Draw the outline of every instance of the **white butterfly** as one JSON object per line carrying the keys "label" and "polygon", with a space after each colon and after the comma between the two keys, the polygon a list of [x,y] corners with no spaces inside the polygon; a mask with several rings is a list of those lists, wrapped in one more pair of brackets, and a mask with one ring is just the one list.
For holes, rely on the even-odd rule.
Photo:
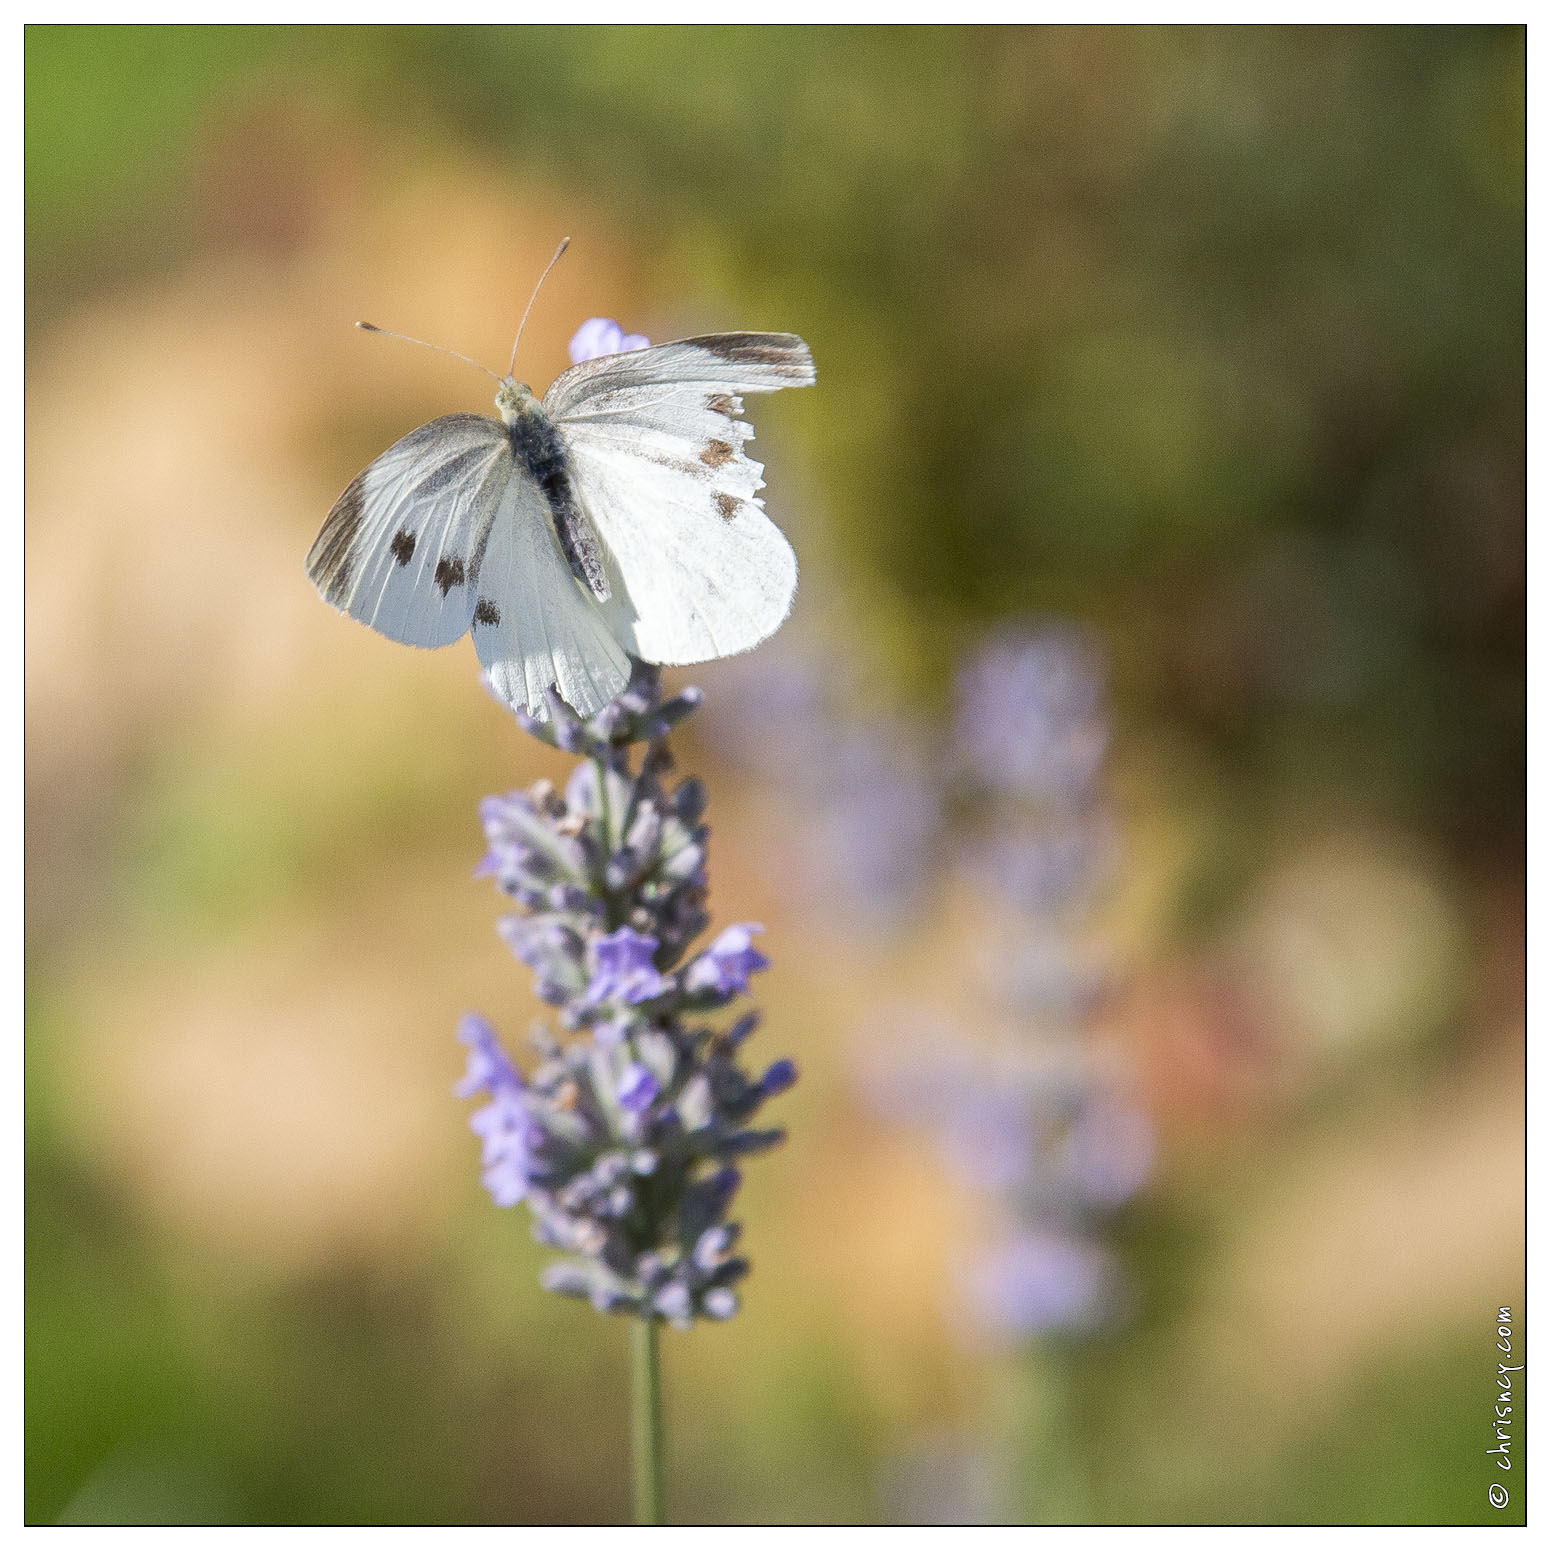
{"label": "white butterfly", "polygon": [[631,655],[654,664],[691,664],[748,650],[773,633],[789,612],[797,580],[791,544],[763,512],[761,465],[744,454],[753,429],[741,418],[743,396],[816,381],[809,348],[794,334],[726,332],[585,360],[557,377],[541,401],[508,371],[494,397],[500,420],[464,413],[437,418],[397,442],[363,471],[336,502],[307,558],[308,573],[325,600],[393,640],[423,648],[448,645],[470,630],[491,686],[508,704],[545,718],[550,686],[581,716],[593,715],[625,688]]}

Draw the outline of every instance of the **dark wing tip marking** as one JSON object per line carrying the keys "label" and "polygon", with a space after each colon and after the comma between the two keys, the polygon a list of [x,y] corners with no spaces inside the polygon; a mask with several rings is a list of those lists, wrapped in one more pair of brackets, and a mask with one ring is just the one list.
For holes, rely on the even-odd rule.
{"label": "dark wing tip marking", "polygon": [[738,498],[724,491],[718,491],[715,497],[716,503],[722,517],[729,521],[733,519],[742,503]]}
{"label": "dark wing tip marking", "polygon": [[458,556],[445,556],[438,560],[434,573],[434,581],[440,587],[443,597],[446,597],[452,588],[462,586],[466,578],[465,562]]}
{"label": "dark wing tip marking", "polygon": [[481,598],[477,600],[473,618],[475,623],[491,626],[498,626],[501,621],[501,615],[496,606],[487,599]]}
{"label": "dark wing tip marking", "polygon": [[728,442],[713,438],[702,450],[699,455],[700,462],[709,468],[716,469],[733,460],[737,455],[735,448]]}
{"label": "dark wing tip marking", "polygon": [[331,509],[308,557],[308,574],[328,602],[337,605],[348,588],[353,570],[352,551],[365,517],[362,477],[358,476],[344,491]]}
{"label": "dark wing tip marking", "polygon": [[706,402],[707,409],[730,419],[736,419],[743,405],[737,396],[717,393],[709,395]]}
{"label": "dark wing tip marking", "polygon": [[730,332],[698,337],[684,342],[700,347],[729,364],[753,365],[776,369],[794,384],[806,385],[816,380],[811,354],[807,345],[800,337],[787,333]]}
{"label": "dark wing tip marking", "polygon": [[726,360],[752,360],[768,364],[777,364],[795,357],[807,356],[806,347],[797,336],[788,334],[747,332],[739,331],[703,336],[693,341]]}
{"label": "dark wing tip marking", "polygon": [[401,527],[396,533],[390,544],[390,549],[400,567],[408,566],[416,547],[416,536]]}

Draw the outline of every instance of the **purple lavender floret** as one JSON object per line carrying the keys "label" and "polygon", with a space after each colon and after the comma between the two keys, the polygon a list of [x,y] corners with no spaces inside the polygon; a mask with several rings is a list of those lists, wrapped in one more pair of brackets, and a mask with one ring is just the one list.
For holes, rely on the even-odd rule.
{"label": "purple lavender floret", "polygon": [[986,1248],[966,1279],[966,1300],[979,1325],[990,1331],[1010,1337],[1030,1337],[1060,1333],[1085,1334],[1106,1320],[1115,1296],[1115,1267],[1109,1252],[1093,1241],[1056,1231],[1035,1229],[1019,1232]]}
{"label": "purple lavender floret", "polygon": [[1093,787],[1108,750],[1108,725],[1102,713],[1104,670],[1098,647],[1090,637],[1071,625],[1052,621],[1030,627],[1009,630],[985,646],[959,675],[957,743],[977,777],[990,789],[1063,804],[1080,804]]}
{"label": "purple lavender floret", "polygon": [[470,1127],[482,1140],[482,1181],[497,1206],[515,1206],[527,1193],[530,1162],[529,1143],[535,1132],[521,1097],[515,1092],[502,1090],[490,1103],[470,1116]]}
{"label": "purple lavender floret", "polygon": [[727,999],[747,992],[751,975],[769,967],[770,960],[753,945],[752,935],[763,932],[763,926],[745,923],[726,927],[704,952],[689,965],[684,977],[684,987],[687,992],[710,991],[718,997]]}
{"label": "purple lavender floret", "polygon": [[466,1073],[453,1090],[458,1097],[469,1098],[482,1091],[494,1094],[508,1088],[519,1090],[523,1087],[523,1079],[503,1047],[496,1032],[485,1020],[474,1014],[464,1014],[457,1032],[458,1039],[470,1047]]}
{"label": "purple lavender floret", "polygon": [[570,358],[574,365],[602,356],[636,351],[647,348],[650,342],[645,335],[626,333],[620,324],[612,318],[594,317],[585,321],[572,337],[569,347]]}
{"label": "purple lavender floret", "polygon": [[767,1070],[757,1085],[763,1097],[767,1099],[776,1096],[792,1087],[797,1081],[798,1071],[794,1061],[784,1058],[773,1063]]}
{"label": "purple lavender floret", "polygon": [[704,1018],[748,990],[750,976],[769,962],[752,944],[753,924],[727,927],[696,955],[692,945],[707,927],[705,789],[694,779],[672,784],[666,734],[701,703],[697,690],[664,697],[657,670],[637,663],[624,694],[586,721],[552,696],[550,721],[518,716],[534,736],[582,757],[562,791],[546,780],[481,804],[487,851],[479,867],[517,907],[499,922],[500,935],[534,975],[539,996],[556,1007],[564,1037],[540,1027],[533,1037],[539,1060],[525,1080],[486,1023],[470,1015],[459,1030],[471,1053],[460,1094],[489,1093],[491,1101],[470,1120],[483,1142],[484,1183],[499,1206],[527,1202],[536,1238],[568,1256],[546,1268],[544,1286],[608,1312],[664,1319],[679,1325],[732,1318],[749,1261],[733,1251],[740,1229],[726,1217],[741,1181],[738,1161],[783,1141],[784,1132],[751,1124],[760,1108],[797,1080],[794,1063],[778,1059],[756,1079],[740,1063],[738,1054],[759,1020],[748,1012],[720,1030]]}
{"label": "purple lavender floret", "polygon": [[630,1062],[619,1080],[617,1091],[618,1102],[625,1109],[638,1115],[648,1109],[660,1093],[662,1085],[649,1069],[639,1062]]}
{"label": "purple lavender floret", "polygon": [[598,938],[593,942],[594,972],[585,994],[590,1003],[612,1000],[632,1005],[653,1000],[672,990],[674,983],[655,968],[654,957],[659,945],[655,938],[626,926]]}
{"label": "purple lavender floret", "polygon": [[944,1103],[939,1120],[941,1147],[952,1170],[974,1189],[990,1192],[1009,1192],[1024,1184],[1034,1163],[1037,1131],[1034,1117],[1024,1095],[1003,1085],[988,1083],[984,1088],[958,1094]]}
{"label": "purple lavender floret", "polygon": [[482,1140],[482,1181],[498,1206],[512,1206],[522,1199],[527,1191],[530,1146],[540,1135],[529,1116],[524,1099],[525,1082],[501,1044],[494,1030],[478,1015],[466,1014],[459,1025],[458,1038],[471,1047],[465,1077],[453,1088],[457,1096],[467,1098],[481,1092],[489,1093],[491,1102],[470,1116],[470,1127]]}

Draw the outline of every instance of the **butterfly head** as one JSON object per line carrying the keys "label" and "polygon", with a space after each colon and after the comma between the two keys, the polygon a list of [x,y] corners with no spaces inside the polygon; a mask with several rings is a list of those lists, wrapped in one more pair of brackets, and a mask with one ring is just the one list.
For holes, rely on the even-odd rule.
{"label": "butterfly head", "polygon": [[501,380],[494,402],[504,423],[510,427],[537,407],[537,400],[530,387],[525,383],[517,382],[511,375]]}

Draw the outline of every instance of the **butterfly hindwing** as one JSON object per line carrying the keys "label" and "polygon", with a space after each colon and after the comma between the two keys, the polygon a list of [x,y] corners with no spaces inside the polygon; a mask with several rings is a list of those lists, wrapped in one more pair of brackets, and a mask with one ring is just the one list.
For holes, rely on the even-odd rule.
{"label": "butterfly hindwing", "polygon": [[699,662],[749,649],[771,634],[788,615],[796,583],[796,562],[790,544],[762,510],[762,466],[743,451],[754,432],[742,418],[742,395],[813,383],[812,359],[804,342],[790,334],[723,334],[691,339],[585,362],[557,378],[543,401],[566,443],[581,505],[605,541],[612,596],[602,609],[619,641],[634,655],[658,664]]}
{"label": "butterfly hindwing", "polygon": [[395,641],[424,648],[451,644],[468,631],[473,618],[481,558],[503,490],[515,471],[504,428],[496,421],[474,414],[453,414],[432,421],[401,439],[368,466],[337,500],[307,559],[308,573],[326,600]]}
{"label": "butterfly hindwing", "polygon": [[496,692],[513,707],[547,719],[546,691],[551,685],[580,716],[592,716],[624,689],[629,677],[629,660],[607,625],[594,598],[574,576],[560,547],[552,516],[540,487],[523,471],[518,471],[505,487],[485,549],[473,611],[473,635],[477,653]]}

